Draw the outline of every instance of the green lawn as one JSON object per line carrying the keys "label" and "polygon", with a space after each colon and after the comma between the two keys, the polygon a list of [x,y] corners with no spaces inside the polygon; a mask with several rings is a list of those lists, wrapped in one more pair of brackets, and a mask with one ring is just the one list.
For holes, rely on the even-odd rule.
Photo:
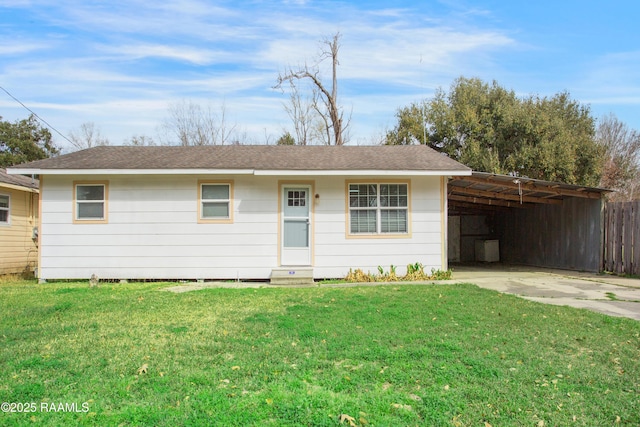
{"label": "green lawn", "polygon": [[0,413],[0,425],[144,425],[167,426],[209,425],[232,426],[360,426],[593,426],[640,425],[640,322],[570,308],[539,304],[468,285],[397,286],[325,288],[212,289],[176,294],[160,290],[168,284],[146,283],[106,284],[90,289],[88,284],[13,282],[0,284],[0,401],[36,406],[35,413]]}

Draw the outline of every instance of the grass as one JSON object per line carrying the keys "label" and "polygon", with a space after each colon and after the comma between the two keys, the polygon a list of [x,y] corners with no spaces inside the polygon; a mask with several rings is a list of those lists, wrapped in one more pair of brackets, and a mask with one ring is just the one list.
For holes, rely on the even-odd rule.
{"label": "grass", "polygon": [[[1,425],[122,425],[190,426],[195,425],[245,426],[381,426],[410,425],[445,426],[573,426],[640,425],[640,322],[570,308],[539,304],[468,285],[396,286],[328,288],[209,289],[179,294],[159,290],[167,285],[154,283],[106,284],[90,289],[87,284],[59,283],[37,285],[32,282],[6,282],[0,286],[0,402],[36,403],[36,413],[0,413]],[[75,403],[78,411],[44,412],[41,406]]]}
{"label": "grass", "polygon": [[605,295],[609,300],[614,301],[618,301],[618,299],[614,292],[606,292]]}

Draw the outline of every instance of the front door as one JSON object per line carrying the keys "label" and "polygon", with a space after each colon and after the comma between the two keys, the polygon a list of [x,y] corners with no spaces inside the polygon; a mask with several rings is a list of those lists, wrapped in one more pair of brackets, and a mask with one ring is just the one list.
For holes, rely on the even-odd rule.
{"label": "front door", "polygon": [[311,264],[311,219],[310,198],[311,186],[302,186],[286,185],[282,187],[282,195],[281,254],[281,265],[286,266],[307,266]]}

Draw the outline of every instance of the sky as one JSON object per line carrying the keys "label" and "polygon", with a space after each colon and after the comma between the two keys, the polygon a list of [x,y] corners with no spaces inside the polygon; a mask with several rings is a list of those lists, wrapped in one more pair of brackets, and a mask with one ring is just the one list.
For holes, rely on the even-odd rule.
{"label": "sky", "polygon": [[[65,138],[88,122],[115,146],[142,134],[157,141],[168,138],[163,128],[175,106],[190,102],[219,115],[224,111],[226,124],[235,126],[237,136],[243,143],[273,143],[286,131],[294,131],[284,107],[289,95],[273,88],[279,73],[317,60],[322,41],[340,32],[338,98],[350,121],[350,144],[374,144],[395,125],[397,109],[433,96],[438,87],[447,90],[460,75],[497,83],[523,97],[531,95],[550,96],[566,91],[579,103],[589,106],[595,119],[612,113],[631,128],[640,130],[640,1],[540,0],[462,0],[326,1],[304,0],[261,1],[157,0],[0,0],[0,87],[12,95],[0,90],[0,116],[9,122],[26,118],[31,114],[14,97],[44,120],[53,133],[55,142],[65,150],[71,146]],[[328,86],[331,77],[327,62],[321,64],[321,77]]]}

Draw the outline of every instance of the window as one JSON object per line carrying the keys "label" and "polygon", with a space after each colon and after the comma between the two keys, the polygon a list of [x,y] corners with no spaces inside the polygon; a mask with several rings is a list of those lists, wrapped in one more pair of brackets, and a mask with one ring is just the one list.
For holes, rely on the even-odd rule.
{"label": "window", "polygon": [[74,197],[75,201],[75,216],[74,220],[78,222],[103,223],[107,221],[107,183],[75,183]]}
{"label": "window", "polygon": [[354,234],[408,234],[408,184],[395,184],[391,183],[371,184],[349,184],[349,233]]}
{"label": "window", "polygon": [[306,207],[306,190],[287,190],[287,206],[292,207]]}
{"label": "window", "polygon": [[199,182],[200,199],[199,210],[199,220],[206,222],[231,222],[232,218],[232,185],[228,182]]}
{"label": "window", "polygon": [[8,225],[10,222],[10,199],[9,195],[0,194],[0,225]]}

